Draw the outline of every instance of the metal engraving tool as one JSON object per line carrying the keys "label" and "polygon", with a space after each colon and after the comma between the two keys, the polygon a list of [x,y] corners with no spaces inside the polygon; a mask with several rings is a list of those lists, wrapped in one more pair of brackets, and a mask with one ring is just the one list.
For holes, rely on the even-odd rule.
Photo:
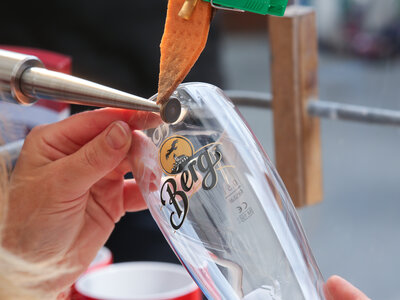
{"label": "metal engraving tool", "polygon": [[70,75],[46,69],[43,64],[37,57],[4,50],[0,50],[0,100],[12,102],[27,105],[34,103],[39,99],[44,99],[90,106],[105,107],[111,107],[156,112],[160,113],[162,119],[168,123],[173,123],[178,119],[181,111],[180,102],[173,98],[161,106],[150,100]]}

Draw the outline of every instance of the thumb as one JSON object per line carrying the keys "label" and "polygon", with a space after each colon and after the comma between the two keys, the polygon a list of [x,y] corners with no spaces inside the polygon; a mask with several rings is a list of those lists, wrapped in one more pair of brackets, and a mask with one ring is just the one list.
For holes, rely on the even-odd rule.
{"label": "thumb", "polygon": [[62,194],[75,198],[80,196],[84,193],[94,184],[117,167],[126,156],[131,144],[132,135],[131,130],[128,124],[122,121],[116,121],[111,124],[100,134],[74,153],[55,162],[55,177],[63,183]]}

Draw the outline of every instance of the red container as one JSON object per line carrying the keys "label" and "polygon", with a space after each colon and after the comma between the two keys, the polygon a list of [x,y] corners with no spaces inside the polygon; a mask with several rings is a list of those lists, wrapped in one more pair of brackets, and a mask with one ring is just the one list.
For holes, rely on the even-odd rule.
{"label": "red container", "polygon": [[87,273],[80,278],[75,285],[76,293],[72,298],[74,300],[202,300],[202,293],[185,269],[181,265],[168,263],[152,262],[129,262],[115,264]]}

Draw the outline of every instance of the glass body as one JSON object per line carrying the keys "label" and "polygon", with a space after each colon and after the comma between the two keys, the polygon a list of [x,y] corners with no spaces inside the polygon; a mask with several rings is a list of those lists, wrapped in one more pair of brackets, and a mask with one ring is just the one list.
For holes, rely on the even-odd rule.
{"label": "glass body", "polygon": [[[322,290],[323,280],[307,241],[294,207],[286,190],[273,165],[257,140],[229,99],[216,86],[200,83],[182,84],[174,94],[182,103],[183,111],[180,119],[175,124],[164,124],[145,132],[152,146],[141,153],[142,162],[158,159],[154,172],[143,172],[135,174],[142,193],[154,218],[170,245],[208,299],[286,300],[307,299],[325,299]],[[154,173],[160,174],[160,181],[154,181]]]}

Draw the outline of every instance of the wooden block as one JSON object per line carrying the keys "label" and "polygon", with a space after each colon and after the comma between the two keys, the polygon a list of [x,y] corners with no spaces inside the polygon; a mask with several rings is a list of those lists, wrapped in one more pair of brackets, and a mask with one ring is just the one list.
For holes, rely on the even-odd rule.
{"label": "wooden block", "polygon": [[284,17],[269,17],[269,33],[272,57],[271,70],[273,102],[275,148],[276,163],[278,171],[282,178],[296,207],[317,203],[323,199],[320,130],[319,118],[310,117],[307,112],[307,104],[309,100],[317,98],[318,92],[317,84],[318,66],[318,50],[315,12],[310,8],[298,6],[290,6]]}

